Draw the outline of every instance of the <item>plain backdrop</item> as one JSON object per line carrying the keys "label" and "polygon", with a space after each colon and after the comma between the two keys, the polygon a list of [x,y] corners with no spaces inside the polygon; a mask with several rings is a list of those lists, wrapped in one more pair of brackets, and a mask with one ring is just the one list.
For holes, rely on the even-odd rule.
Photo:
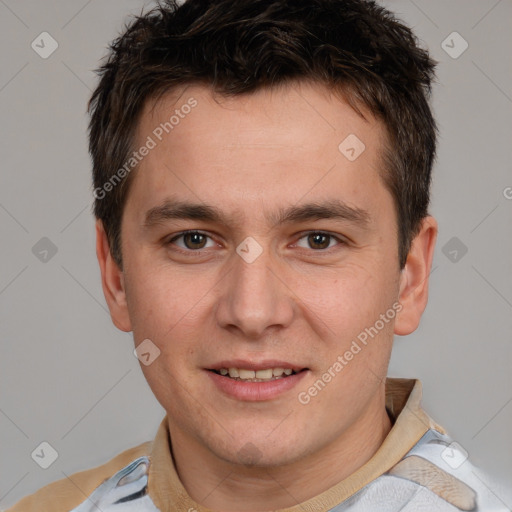
{"label": "plain backdrop", "polygon": [[[102,293],[95,251],[94,224],[91,212],[92,192],[86,133],[87,126],[86,103],[97,81],[93,71],[130,13],[139,13],[146,3],[140,0],[0,0],[0,118],[2,123],[0,162],[0,299],[1,375],[0,428],[1,437],[0,506],[5,508],[44,485],[72,473],[101,464],[123,450],[153,438],[164,413],[146,383],[133,352],[132,335],[118,331],[111,322]],[[421,379],[424,389],[423,407],[467,450],[474,464],[491,475],[490,487],[510,509],[512,498],[502,486],[510,488],[512,480],[512,169],[512,71],[510,66],[512,5],[511,0],[390,0],[383,3],[414,28],[417,35],[439,63],[433,103],[440,130],[438,158],[435,166],[431,210],[441,224],[430,287],[430,300],[420,328],[411,336],[396,339],[389,375]],[[30,455],[46,440],[59,454],[49,469],[42,469]],[[39,55],[57,43],[59,47],[46,59]]]}

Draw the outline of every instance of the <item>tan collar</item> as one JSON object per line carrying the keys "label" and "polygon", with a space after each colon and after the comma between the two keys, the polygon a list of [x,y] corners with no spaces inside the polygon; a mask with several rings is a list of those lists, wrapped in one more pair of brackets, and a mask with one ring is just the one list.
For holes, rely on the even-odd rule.
{"label": "tan collar", "polygon": [[[394,421],[394,425],[381,446],[370,460],[350,476],[324,492],[305,502],[293,507],[281,510],[281,512],[316,512],[333,508],[398,463],[430,428],[446,433],[422,409],[420,405],[422,390],[420,380],[387,378],[386,383],[386,407]],[[171,453],[167,416],[162,421],[153,443],[150,456],[151,463],[148,482],[149,493],[155,504],[162,512],[194,510],[198,512],[212,512],[191,500],[176,472]]]}

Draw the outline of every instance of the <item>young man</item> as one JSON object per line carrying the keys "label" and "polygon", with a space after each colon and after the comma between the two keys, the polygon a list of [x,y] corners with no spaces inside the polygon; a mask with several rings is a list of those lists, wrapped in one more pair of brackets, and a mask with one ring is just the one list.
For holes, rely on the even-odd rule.
{"label": "young man", "polygon": [[429,276],[438,224],[428,213],[430,175],[435,152],[436,127],[427,101],[435,63],[419,48],[410,30],[373,2],[358,0],[187,0],[181,7],[170,1],[135,20],[113,44],[90,104],[90,149],[93,161],[97,248],[104,292],[114,324],[123,331],[133,331],[137,354],[149,385],[167,413],[154,440],[126,451],[105,464],[50,485],[15,505],[12,511],[216,511],[231,512],[294,511],[505,510],[457,445],[420,407],[421,387],[419,381],[385,378],[394,335],[407,335],[416,329],[427,302]]}

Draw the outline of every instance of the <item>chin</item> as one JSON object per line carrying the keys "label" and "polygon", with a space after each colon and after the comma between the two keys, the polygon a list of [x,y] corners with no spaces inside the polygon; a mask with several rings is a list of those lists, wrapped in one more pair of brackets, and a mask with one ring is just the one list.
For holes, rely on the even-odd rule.
{"label": "chin", "polygon": [[223,459],[232,464],[242,465],[248,467],[272,467],[290,464],[301,458],[305,455],[306,450],[299,444],[299,440],[288,435],[278,440],[262,439],[259,435],[252,438],[247,436],[243,439],[239,439],[232,443],[223,450],[215,450],[218,457]]}

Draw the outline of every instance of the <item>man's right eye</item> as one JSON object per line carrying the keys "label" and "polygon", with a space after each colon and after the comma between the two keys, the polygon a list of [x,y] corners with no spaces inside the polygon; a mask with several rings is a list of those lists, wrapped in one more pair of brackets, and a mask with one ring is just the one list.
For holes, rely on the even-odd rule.
{"label": "man's right eye", "polygon": [[[173,244],[176,245],[182,249],[188,251],[195,251],[207,248],[205,244],[210,237],[206,234],[202,232],[195,230],[190,230],[183,232],[176,235],[167,242],[167,245]],[[181,239],[182,239],[182,245],[174,242]],[[213,239],[212,242],[214,244]]]}

